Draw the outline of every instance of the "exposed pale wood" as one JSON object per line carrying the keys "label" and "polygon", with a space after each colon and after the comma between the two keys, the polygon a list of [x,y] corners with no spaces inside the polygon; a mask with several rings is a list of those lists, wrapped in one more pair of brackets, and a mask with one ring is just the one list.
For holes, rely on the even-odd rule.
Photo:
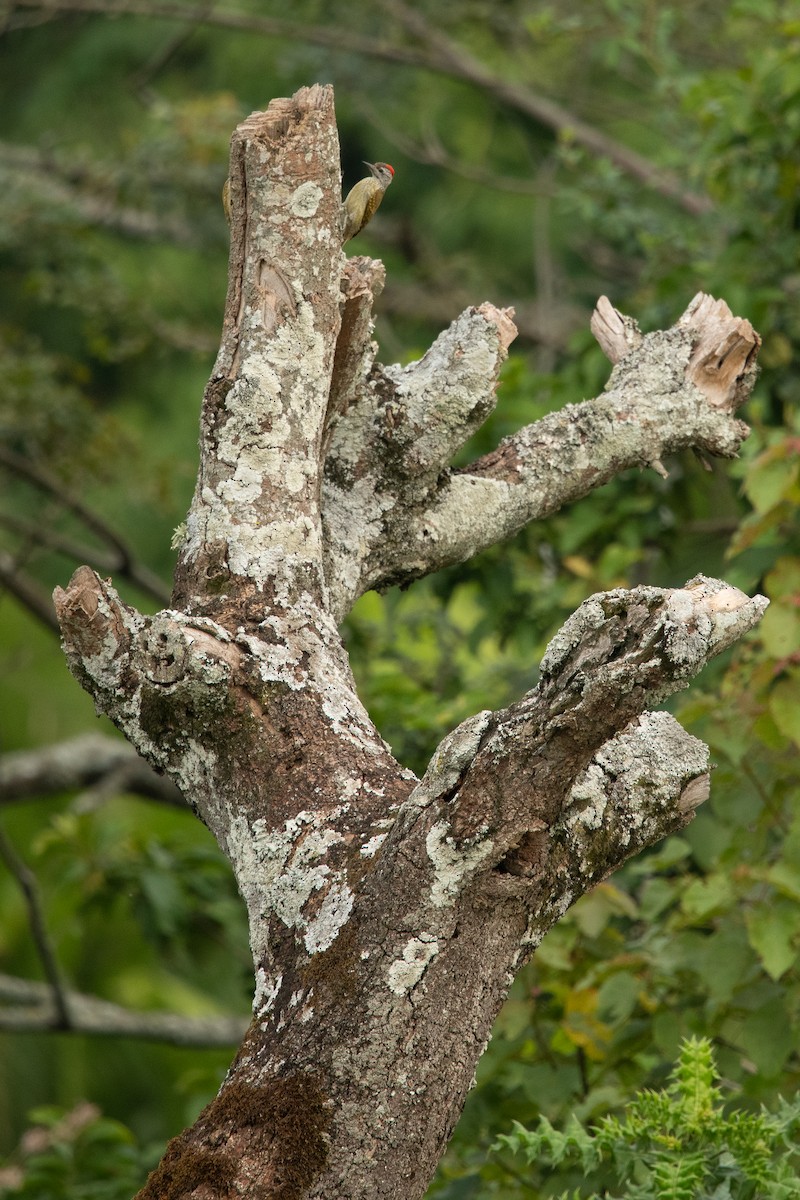
{"label": "exposed pale wood", "polygon": [[642,335],[635,321],[619,312],[606,296],[600,296],[590,321],[591,331],[606,356],[613,365],[618,362],[641,343]]}
{"label": "exposed pale wood", "polygon": [[733,412],[747,399],[755,377],[756,359],[762,340],[748,320],[734,316],[726,302],[700,292],[694,298],[678,323],[692,332],[693,348],[686,375],[703,394],[712,406],[724,412]]}

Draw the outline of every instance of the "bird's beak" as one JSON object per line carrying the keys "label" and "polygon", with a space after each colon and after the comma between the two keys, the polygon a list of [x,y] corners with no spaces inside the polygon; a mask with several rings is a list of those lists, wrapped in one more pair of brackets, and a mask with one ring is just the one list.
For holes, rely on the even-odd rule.
{"label": "bird's beak", "polygon": [[370,163],[362,160],[364,164],[368,167],[373,176],[377,178],[379,177],[379,173],[375,164]]}

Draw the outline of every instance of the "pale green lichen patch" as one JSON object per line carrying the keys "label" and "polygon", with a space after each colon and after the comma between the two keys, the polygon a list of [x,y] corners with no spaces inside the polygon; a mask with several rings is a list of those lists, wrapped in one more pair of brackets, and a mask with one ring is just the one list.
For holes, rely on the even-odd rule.
{"label": "pale green lichen patch", "polygon": [[299,186],[293,193],[289,201],[289,209],[293,215],[302,218],[309,218],[315,215],[324,194],[321,188],[312,181],[307,181]]}
{"label": "pale green lichen patch", "polygon": [[412,937],[403,948],[401,957],[392,962],[388,970],[388,981],[390,990],[397,996],[404,996],[419,983],[429,964],[439,951],[439,942],[431,934],[422,934],[418,937]]}
{"label": "pale green lichen patch", "polygon": [[330,886],[320,908],[314,918],[309,922],[303,939],[306,949],[312,954],[323,952],[334,942],[340,930],[349,918],[354,902],[354,895],[346,883],[335,881]]}
{"label": "pale green lichen patch", "polygon": [[449,824],[443,820],[436,823],[429,832],[426,839],[426,850],[434,869],[434,880],[429,898],[434,906],[443,907],[454,904],[464,885],[465,881],[471,877],[483,861],[493,852],[493,842],[489,837],[460,848],[448,834]]}
{"label": "pale green lichen patch", "polygon": [[253,1011],[255,1016],[266,1016],[272,1009],[284,978],[281,974],[274,978],[269,977],[263,967],[258,967],[255,974],[256,987],[253,1002]]}
{"label": "pale green lichen patch", "polygon": [[360,849],[360,855],[365,858],[370,858],[374,856],[384,841],[387,835],[385,833],[376,835],[369,839]]}
{"label": "pale green lichen patch", "polygon": [[[314,305],[301,300],[295,304],[296,289],[290,288],[279,311],[266,303],[272,293],[265,291],[264,310],[248,309],[244,322],[252,327],[254,341],[262,319],[270,321],[271,333],[267,343],[243,353],[237,379],[226,394],[223,411],[214,431],[217,467],[224,469],[221,476],[198,491],[188,518],[183,554],[190,560],[202,555],[210,544],[226,545],[227,566],[233,574],[248,577],[259,585],[296,576],[297,569],[321,561],[321,531],[315,511],[318,464],[315,447],[325,405],[322,391],[310,381],[325,379],[325,342],[315,323]],[[274,495],[276,490],[297,500],[296,506],[276,505]]]}
{"label": "pale green lichen patch", "polygon": [[491,710],[484,710],[465,721],[445,737],[434,752],[422,781],[409,800],[413,803],[423,805],[438,797],[446,795],[454,788],[471,764],[490,725],[492,716]]}
{"label": "pale green lichen patch", "polygon": [[[285,822],[282,829],[272,829],[264,819],[257,819],[251,827],[242,816],[232,822],[231,835],[238,857],[237,881],[250,913],[251,928],[257,928],[265,915],[272,914],[287,927],[301,932],[308,953],[317,954],[329,948],[350,916],[354,900],[344,872],[332,869],[325,860],[330,847],[343,841],[343,836],[328,824],[316,826],[317,814],[305,810]],[[310,916],[304,910],[310,899],[318,892],[325,893]],[[252,946],[254,956],[258,958],[262,947]],[[327,819],[336,819],[337,809]]]}

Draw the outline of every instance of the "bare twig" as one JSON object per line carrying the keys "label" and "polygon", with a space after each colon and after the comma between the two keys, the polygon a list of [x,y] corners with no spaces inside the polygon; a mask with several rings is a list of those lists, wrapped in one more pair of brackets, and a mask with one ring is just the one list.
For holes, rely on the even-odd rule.
{"label": "bare twig", "polygon": [[118,565],[118,554],[106,554],[78,540],[63,534],[42,522],[34,522],[10,513],[0,512],[0,525],[23,538],[29,543],[50,549],[76,561],[84,561],[91,560],[97,571],[111,571]]}
{"label": "bare twig", "polygon": [[87,508],[77,497],[70,493],[60,480],[44,468],[34,463],[4,446],[0,446],[0,463],[41,490],[58,498],[64,507],[68,508],[86,524],[89,529],[115,549],[122,561],[129,556],[128,548],[113,530],[95,513]]}
{"label": "bare twig", "polygon": [[136,560],[131,549],[121,536],[96,513],[90,509],[55,476],[44,468],[5,447],[0,446],[0,463],[17,475],[53,497],[82,521],[86,527],[115,552],[115,559],[111,564],[107,562],[100,569],[111,569],[162,605],[169,602],[169,591],[158,576]]}
{"label": "bare twig", "polygon": [[70,170],[53,155],[42,152],[39,148],[0,142],[0,172],[16,181],[22,181],[42,199],[61,206],[69,206],[79,221],[113,230],[127,237],[149,240],[165,240],[185,245],[197,244],[197,230],[188,222],[178,217],[168,216],[121,203],[113,190],[109,188],[107,179],[92,178],[91,172]]}
{"label": "bare twig", "polygon": [[[194,33],[196,28],[194,23],[178,30],[169,37],[148,60],[138,68],[131,78],[132,87],[142,98],[146,102],[150,102],[153,96],[149,86],[151,81],[180,49],[184,46]],[[205,11],[208,12],[213,5],[208,4]]]}
{"label": "bare twig", "polygon": [[210,1047],[235,1045],[240,1041],[248,1023],[244,1017],[234,1016],[192,1017],[164,1012],[133,1012],[119,1005],[74,991],[65,992],[69,1010],[69,1020],[66,1026],[60,1024],[52,1002],[52,993],[46,984],[0,974],[0,1029],[19,1031],[45,1031],[64,1028],[71,1032],[91,1035],[136,1038],[161,1042],[184,1047]]}
{"label": "bare twig", "polygon": [[[211,9],[204,5],[192,6],[160,0],[12,0],[10,7],[12,13],[32,9],[44,22],[74,12],[93,13],[107,15],[137,15],[196,25],[204,24],[231,30],[256,33],[268,37],[296,41],[412,66],[425,67],[436,71],[436,62],[423,51],[378,38],[373,38],[342,27],[313,25],[239,11]],[[10,14],[6,29],[13,29],[18,18]]]}
{"label": "bare twig", "polygon": [[47,927],[36,877],[20,857],[4,830],[0,826],[0,855],[20,888],[28,911],[28,918],[35,945],[48,981],[45,990],[50,998],[52,1009],[51,1026],[58,1029],[70,1028],[71,1019],[66,986]]}
{"label": "bare twig", "polygon": [[540,178],[529,179],[498,174],[490,169],[471,164],[450,154],[431,128],[423,142],[418,141],[381,119],[373,106],[354,98],[354,104],[361,118],[369,124],[408,158],[419,163],[440,167],[460,177],[479,184],[483,187],[534,197],[541,195],[543,185]]}
{"label": "bare twig", "polygon": [[13,596],[53,633],[60,633],[51,597],[23,572],[21,567],[9,553],[0,550],[0,591],[5,590]]}

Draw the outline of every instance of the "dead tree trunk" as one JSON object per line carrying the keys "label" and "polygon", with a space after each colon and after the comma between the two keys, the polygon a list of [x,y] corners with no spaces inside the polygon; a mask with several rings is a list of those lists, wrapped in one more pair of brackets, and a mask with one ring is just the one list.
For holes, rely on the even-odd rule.
{"label": "dead tree trunk", "polygon": [[476,1065],[515,971],[570,904],[632,854],[685,824],[708,793],[707,750],[665,714],[648,712],[754,624],[767,603],[702,576],[673,591],[644,587],[593,596],[569,620],[547,649],[538,686],[505,711],[479,713],[444,738],[421,782],[394,760],[358,698],[337,625],[363,591],[414,579],[473,554],[633,465],[660,467],[662,456],[690,445],[709,455],[733,456],[748,430],[732,413],[751,388],[758,336],[722,303],[700,296],[668,332],[644,336],[606,302],[598,306],[593,328],[615,366],[605,393],[527,427],[464,471],[449,470],[453,455],[492,410],[500,365],[515,331],[510,314],[485,303],[462,314],[420,361],[405,368],[379,366],[371,338],[371,306],[384,281],[381,263],[342,255],[338,147],[331,89],[314,86],[249,117],[233,135],[230,171],[233,220],[229,287],[221,348],[203,401],[200,471],[176,573],[173,607],[151,619],[123,604],[112,587],[84,566],[56,598],[71,669],[146,759],[173,779],[229,857],[249,913],[256,982],[252,1024],[218,1096],[171,1146],[140,1197],[255,1197],[283,1200],[422,1196],[459,1115]]}

